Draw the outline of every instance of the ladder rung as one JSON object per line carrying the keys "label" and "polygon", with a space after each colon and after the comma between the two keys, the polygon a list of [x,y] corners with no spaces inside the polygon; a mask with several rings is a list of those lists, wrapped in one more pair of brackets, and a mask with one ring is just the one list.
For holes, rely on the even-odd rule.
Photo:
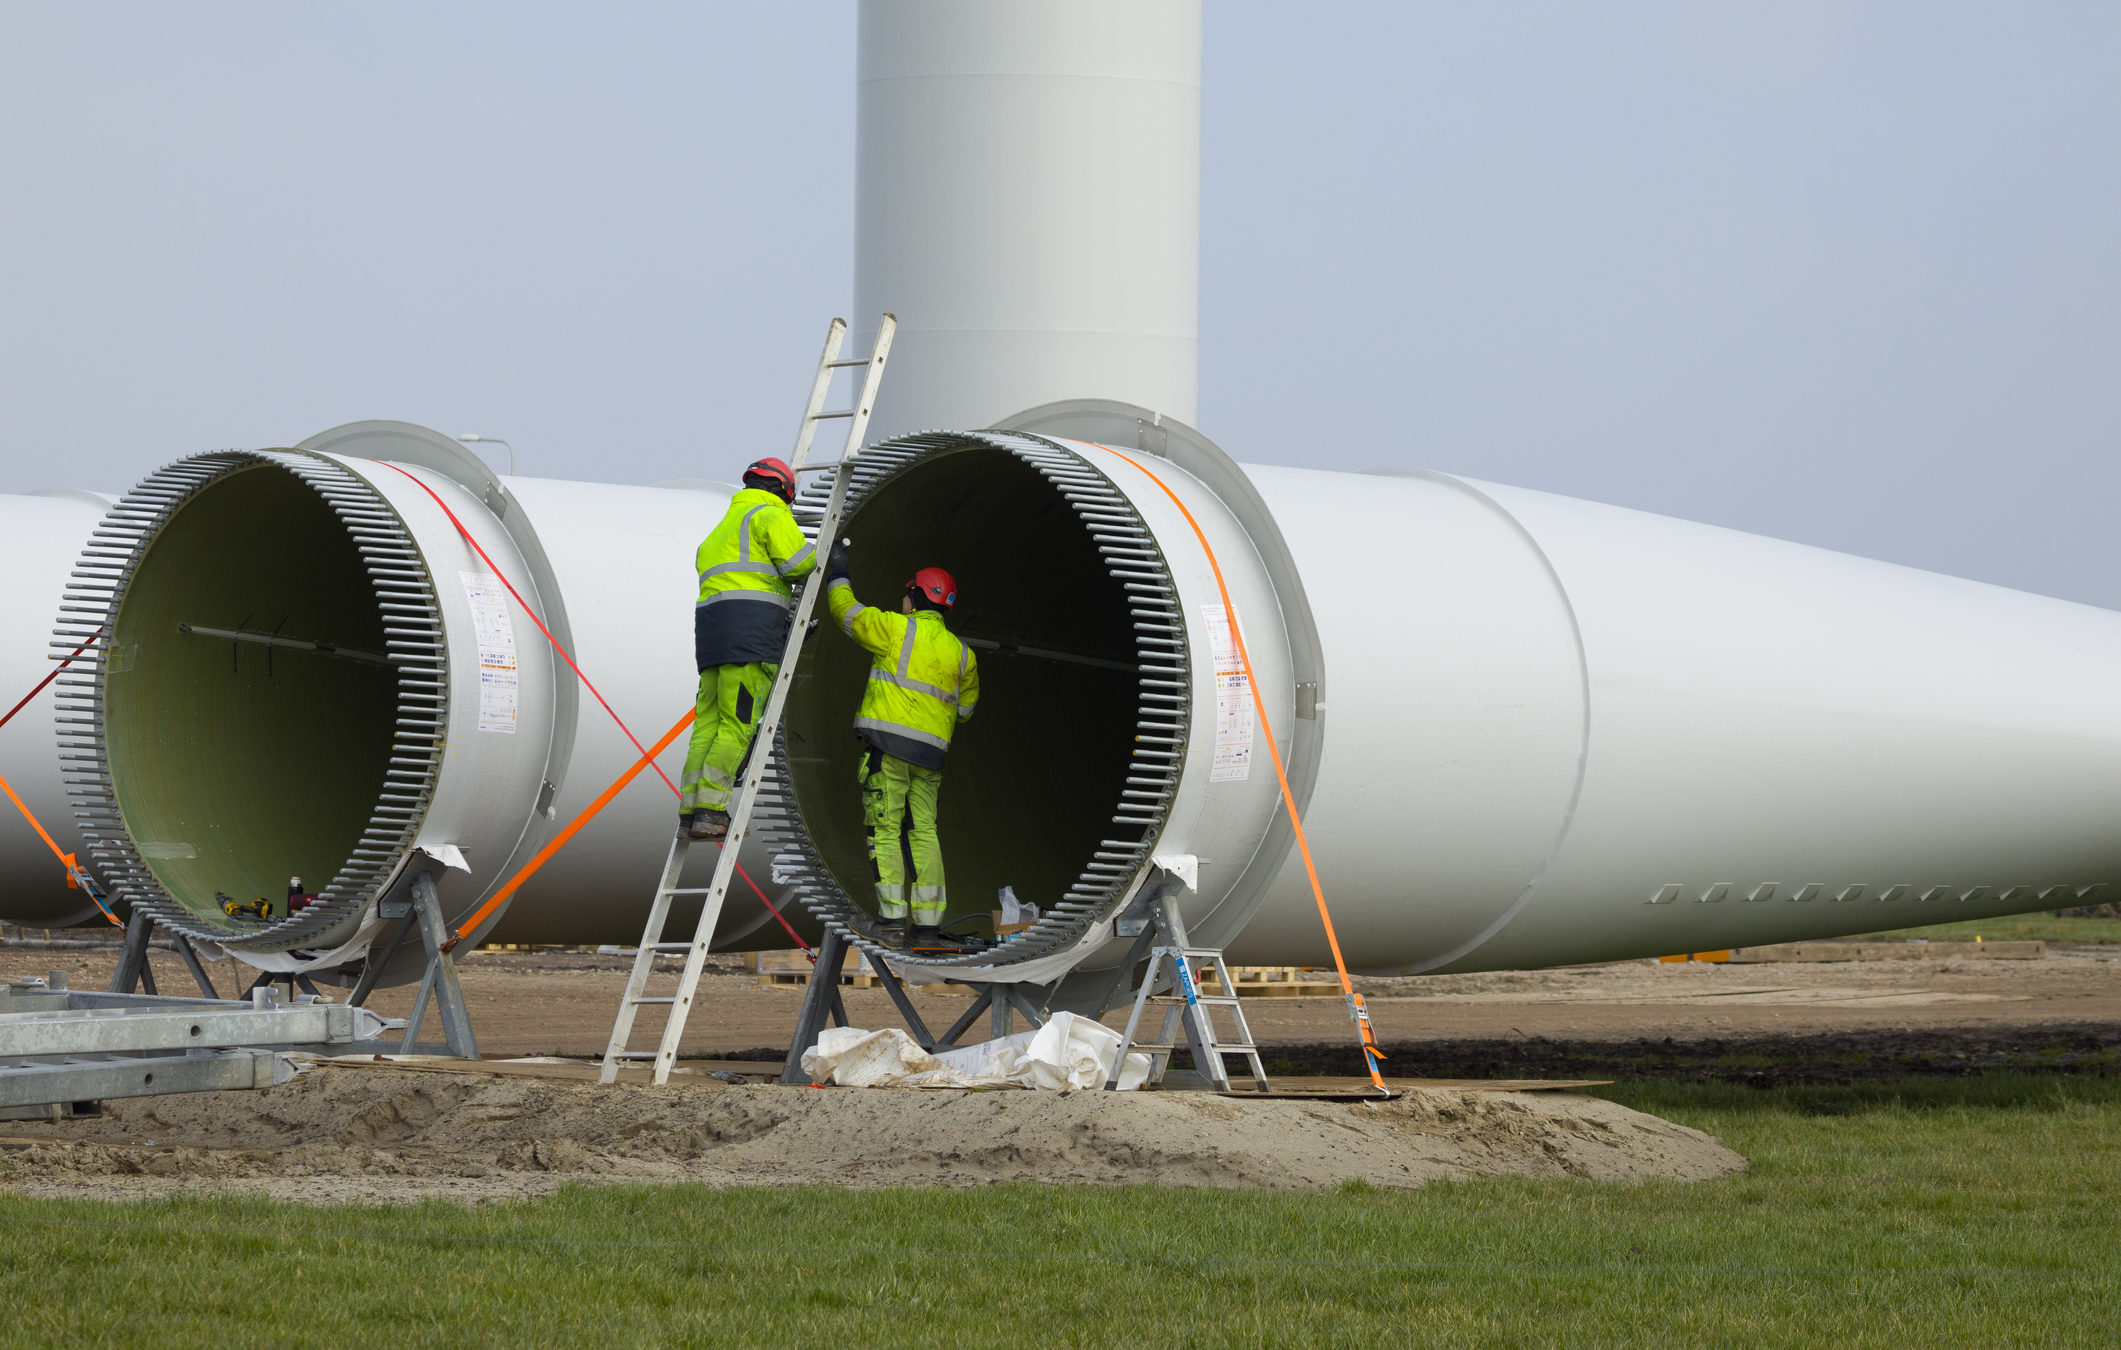
{"label": "ladder rung", "polygon": [[874,357],[867,357],[835,361],[827,363],[827,368],[833,369],[858,367],[870,365]]}
{"label": "ladder rung", "polygon": [[669,1005],[675,1002],[675,998],[670,996],[645,996],[636,998],[630,1001],[636,1006],[659,1005]]}
{"label": "ladder rung", "polygon": [[693,888],[675,888],[662,893],[672,896],[700,894],[707,894],[712,891],[713,887],[697,887]]}
{"label": "ladder rung", "polygon": [[660,1051],[617,1051],[612,1053],[612,1057],[616,1059],[639,1060],[653,1060],[659,1056]]}
{"label": "ladder rung", "polygon": [[661,942],[652,944],[651,950],[658,952],[689,952],[693,944],[682,942]]}
{"label": "ladder rung", "polygon": [[827,420],[854,417],[854,409],[829,412],[822,412],[812,415],[811,420]]}

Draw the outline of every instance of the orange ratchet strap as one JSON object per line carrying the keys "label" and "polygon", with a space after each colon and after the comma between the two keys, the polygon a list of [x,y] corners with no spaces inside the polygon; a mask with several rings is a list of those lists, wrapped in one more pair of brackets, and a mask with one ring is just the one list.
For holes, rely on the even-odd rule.
{"label": "orange ratchet strap", "polygon": [[1390,1096],[1379,1066],[1385,1055],[1378,1046],[1363,997],[1352,988],[1306,836],[1240,628],[1237,614],[1216,556],[1197,520],[1175,492],[1141,463],[1110,446],[1098,446],[1131,465],[1162,490],[1188,522],[1214,574],[1234,644],[1242,664],[1279,783],[1281,796],[1288,812],[1334,961],[1350,1016],[1356,1026],[1369,1075],[1378,1091]]}
{"label": "orange ratchet strap", "polygon": [[60,861],[66,870],[68,887],[84,890],[107,920],[118,927],[125,926],[106,905],[98,889],[77,860],[75,855],[63,852],[7,781],[0,777],[0,788]]}
{"label": "orange ratchet strap", "polygon": [[[0,788],[65,868],[68,888],[84,890],[109,923],[121,927],[125,926],[107,906],[98,888],[74,855],[62,851],[5,778],[0,778]],[[2,727],[25,707],[91,645],[99,639],[102,631],[100,626],[89,639],[80,645],[0,719]]]}

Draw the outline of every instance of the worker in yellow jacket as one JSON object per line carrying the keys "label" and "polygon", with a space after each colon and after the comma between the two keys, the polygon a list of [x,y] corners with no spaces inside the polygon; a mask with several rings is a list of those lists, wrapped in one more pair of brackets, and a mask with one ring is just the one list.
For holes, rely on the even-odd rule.
{"label": "worker in yellow jacket", "polygon": [[680,829],[694,839],[720,838],[727,832],[731,791],[741,771],[785,648],[792,612],[792,582],[816,570],[816,556],[789,509],[796,489],[793,471],[779,458],[766,458],[749,465],[724,517],[695,552],[699,587],[695,611],[695,653],[699,679],[695,721],[680,786]]}
{"label": "worker in yellow jacket", "polygon": [[[908,581],[897,613],[860,603],[849,580],[847,546],[836,544],[828,561],[826,603],[839,627],[873,656],[872,667],[853,728],[865,747],[857,767],[883,940],[896,943],[910,912],[910,928],[903,945],[914,948],[943,946],[939,931],[947,906],[944,866],[937,824],[942,770],[956,725],[972,716],[979,697],[978,666],[969,647],[949,631],[943,619],[957,599],[955,580],[941,568],[923,567]],[[903,850],[911,855],[910,887]]]}

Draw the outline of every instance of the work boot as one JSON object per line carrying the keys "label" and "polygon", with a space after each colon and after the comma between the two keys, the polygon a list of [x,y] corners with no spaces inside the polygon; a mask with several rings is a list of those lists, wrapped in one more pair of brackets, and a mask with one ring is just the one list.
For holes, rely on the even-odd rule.
{"label": "work boot", "polygon": [[720,838],[726,835],[730,818],[726,811],[712,808],[705,808],[695,812],[687,832],[692,839],[701,840]]}
{"label": "work boot", "polygon": [[679,812],[677,834],[681,837],[689,837],[690,829],[695,812],[688,810]]}
{"label": "work boot", "polygon": [[858,936],[892,950],[905,950],[907,945],[904,919],[885,919],[857,910],[850,917],[848,925]]}
{"label": "work boot", "polygon": [[954,936],[944,934],[938,925],[915,925],[911,930],[907,945],[908,951],[939,950],[954,952],[962,950],[963,944]]}

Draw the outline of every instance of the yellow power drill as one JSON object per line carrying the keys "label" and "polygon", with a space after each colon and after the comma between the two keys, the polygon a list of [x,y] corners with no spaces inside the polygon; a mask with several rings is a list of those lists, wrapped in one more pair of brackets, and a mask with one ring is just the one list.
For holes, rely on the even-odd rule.
{"label": "yellow power drill", "polygon": [[272,915],[272,905],[267,899],[260,898],[247,902],[242,902],[217,891],[216,897],[225,916],[232,918],[249,916],[262,920],[269,920]]}

